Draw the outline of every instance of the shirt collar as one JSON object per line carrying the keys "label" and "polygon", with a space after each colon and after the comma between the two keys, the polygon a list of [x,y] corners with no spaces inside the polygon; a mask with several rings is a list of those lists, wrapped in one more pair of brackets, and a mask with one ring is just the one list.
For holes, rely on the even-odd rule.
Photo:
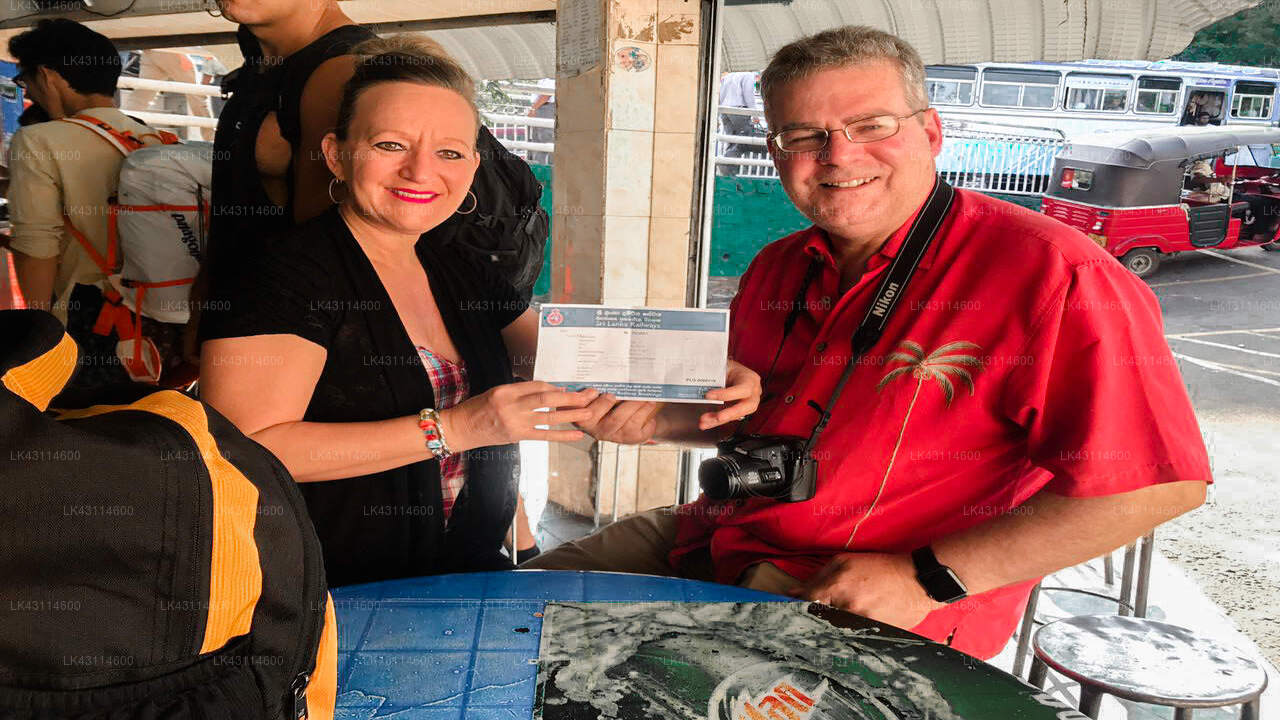
{"label": "shirt collar", "polygon": [[[927,195],[912,214],[883,244],[881,248],[868,262],[868,270],[872,270],[891,261],[899,252],[913,223],[921,212],[927,199]],[[814,258],[820,259],[834,268],[835,261],[829,236],[827,232],[815,225],[809,228],[804,247],[805,252]],[[929,269],[941,238],[936,236],[919,264],[920,269]]]}

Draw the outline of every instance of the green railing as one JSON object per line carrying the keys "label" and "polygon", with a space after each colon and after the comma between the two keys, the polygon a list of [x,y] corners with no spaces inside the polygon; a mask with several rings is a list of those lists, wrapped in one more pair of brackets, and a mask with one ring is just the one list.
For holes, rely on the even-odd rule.
{"label": "green railing", "polygon": [[[809,226],[810,222],[796,210],[776,178],[716,177],[709,275],[713,277],[737,277],[743,273],[756,253],[766,244]],[[530,165],[544,189],[541,203],[550,216],[553,207],[551,193],[551,167],[544,165]],[[548,245],[542,273],[535,287],[535,295],[549,294],[550,282],[551,249]],[[1039,211],[1039,196],[988,194]]]}

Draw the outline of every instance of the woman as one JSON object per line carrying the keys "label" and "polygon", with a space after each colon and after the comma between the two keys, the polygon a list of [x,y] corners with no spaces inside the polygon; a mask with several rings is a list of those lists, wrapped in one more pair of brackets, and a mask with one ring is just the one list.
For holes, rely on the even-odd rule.
{"label": "woman", "polygon": [[[332,189],[337,206],[269,242],[229,297],[229,310],[208,316],[202,355],[202,398],[277,456],[300,483],[324,550],[331,586],[447,571],[511,567],[498,551],[515,507],[514,442],[525,439],[565,441],[581,438],[580,431],[536,428],[591,420],[596,391],[566,392],[544,382],[512,382],[515,373],[527,377],[536,350],[537,316],[504,280],[476,260],[422,240],[421,235],[474,202],[468,190],[479,159],[474,148],[479,126],[472,82],[458,65],[433,46],[401,39],[369,42],[341,99],[335,131],[323,138],[324,157],[335,177]],[[741,417],[743,407],[734,403],[719,412]]]}
{"label": "woman", "polygon": [[[473,147],[479,125],[470,78],[446,56],[404,42],[373,41],[342,96],[335,130],[323,139],[324,157],[335,177],[331,196],[341,204],[279,236],[249,263],[228,297],[228,311],[207,315],[202,356],[202,397],[278,456],[301,484],[323,545],[331,585],[458,569],[496,567],[503,561],[497,551],[514,509],[513,443],[522,439],[571,440],[582,436],[578,431],[534,428],[584,419],[595,392],[566,393],[546,383],[514,383],[508,349],[517,360],[533,356],[537,320],[509,287],[481,265],[418,240],[463,205],[479,159]],[[444,439],[444,447],[427,448],[424,427]],[[540,406],[570,409],[538,414]]]}

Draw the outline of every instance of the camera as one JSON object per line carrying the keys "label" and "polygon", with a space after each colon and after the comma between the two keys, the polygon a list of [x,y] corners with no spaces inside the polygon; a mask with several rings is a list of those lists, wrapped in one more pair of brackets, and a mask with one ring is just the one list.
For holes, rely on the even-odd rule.
{"label": "camera", "polygon": [[801,438],[770,436],[736,436],[717,444],[718,456],[703,461],[699,468],[699,483],[707,498],[718,501],[754,497],[763,497],[785,502],[797,502],[811,499],[816,492],[817,462],[804,451],[806,440]]}

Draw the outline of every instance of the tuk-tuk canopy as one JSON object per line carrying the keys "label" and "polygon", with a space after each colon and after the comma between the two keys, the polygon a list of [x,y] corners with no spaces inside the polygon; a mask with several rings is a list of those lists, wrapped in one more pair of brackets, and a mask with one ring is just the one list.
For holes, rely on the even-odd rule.
{"label": "tuk-tuk canopy", "polygon": [[1057,158],[1061,160],[1080,161],[1139,169],[1148,169],[1158,163],[1203,158],[1234,151],[1240,146],[1274,144],[1280,144],[1280,128],[1265,127],[1213,128],[1184,126],[1149,130],[1134,130],[1103,132],[1080,136],[1069,141]]}

